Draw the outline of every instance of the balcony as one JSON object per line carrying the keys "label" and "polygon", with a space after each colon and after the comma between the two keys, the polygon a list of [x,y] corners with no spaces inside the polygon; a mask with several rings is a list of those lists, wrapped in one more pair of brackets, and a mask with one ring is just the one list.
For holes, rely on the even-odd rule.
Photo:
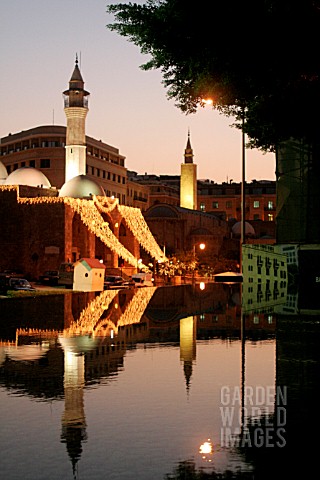
{"label": "balcony", "polygon": [[146,203],[147,201],[147,199],[143,197],[135,195],[134,194],[133,200],[142,202]]}

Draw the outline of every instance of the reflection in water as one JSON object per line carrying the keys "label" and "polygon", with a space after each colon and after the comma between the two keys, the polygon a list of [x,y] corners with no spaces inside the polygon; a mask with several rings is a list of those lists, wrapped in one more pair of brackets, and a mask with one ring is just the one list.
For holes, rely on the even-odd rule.
{"label": "reflection in water", "polygon": [[[101,337],[113,339],[119,332],[119,328],[140,322],[142,316],[156,288],[137,289],[119,317],[114,311],[119,312],[119,305],[115,301],[113,310],[109,308],[118,294],[118,290],[106,290],[89,303],[81,313],[78,320],[74,322],[59,335],[59,341],[63,348],[65,361],[64,366],[64,382],[65,408],[62,420],[62,441],[66,443],[68,453],[72,463],[73,474],[76,475],[76,466],[82,452],[81,442],[87,440],[85,415],[84,410],[83,388],[85,384],[85,353],[98,348],[98,336],[101,343]],[[105,316],[102,315],[110,309],[109,315]]]}
{"label": "reflection in water", "polygon": [[76,465],[81,456],[82,450],[82,442],[87,439],[84,406],[83,390],[85,383],[85,359],[84,355],[78,354],[65,348],[64,351],[64,406],[64,413],[62,419],[62,428],[61,441],[66,443],[68,453],[72,463],[72,468],[75,476],[76,471]]}
{"label": "reflection in water", "polygon": [[196,358],[196,318],[192,316],[180,320],[180,358],[183,363],[187,389],[189,391],[192,372],[192,366],[193,362]]}
{"label": "reflection in water", "polygon": [[[189,285],[129,290],[108,290],[98,294],[68,294],[42,299],[42,307],[38,310],[28,298],[2,302],[0,383],[6,390],[39,399],[64,399],[64,410],[61,417],[61,442],[65,444],[72,466],[73,477],[76,477],[84,442],[89,444],[84,397],[86,389],[110,383],[121,372],[123,377],[117,383],[119,389],[132,379],[125,377],[124,356],[132,353],[139,344],[178,348],[188,398],[194,416],[211,397],[211,388],[219,386],[220,394],[214,401],[214,408],[219,412],[221,428],[205,433],[211,437],[203,441],[203,431],[197,433],[197,422],[192,433],[200,437],[194,449],[194,457],[200,454],[202,461],[223,473],[223,462],[227,451],[235,455],[237,468],[241,465],[243,478],[278,478],[274,473],[274,460],[288,459],[295,450],[296,429],[302,437],[310,417],[306,402],[313,408],[313,391],[319,369],[318,347],[313,348],[318,337],[317,325],[309,318],[284,315],[285,305],[280,306],[277,300],[277,315],[271,302],[260,309],[242,304],[240,285],[206,284],[204,290],[202,285]],[[279,422],[277,411],[285,405],[285,446],[276,449],[266,447],[267,434],[278,434]],[[168,478],[198,478],[197,462],[187,457]],[[273,370],[273,358],[260,356],[260,346],[272,342],[277,333],[276,374],[265,384],[266,373]],[[229,378],[228,363],[232,364],[232,345],[240,341],[238,383]],[[203,349],[207,343],[218,340],[230,346],[229,362],[212,365],[212,358],[218,359],[219,343],[208,343],[210,350]],[[203,397],[190,397],[202,375],[209,392]],[[288,386],[287,405],[283,404],[271,391]],[[222,424],[234,407],[240,407],[240,415],[228,424]],[[166,405],[157,407],[162,410],[176,406],[173,396],[177,394],[174,387]],[[256,397],[259,385],[264,396],[269,388],[271,397],[262,401]],[[166,380],[169,388],[170,372],[175,366],[170,364]],[[216,478],[213,471],[206,471],[207,478]],[[134,380],[138,381],[139,370],[134,370]],[[144,383],[145,395],[149,395],[149,386]],[[231,442],[227,447],[221,444],[228,438]],[[144,418],[137,427],[143,430]],[[228,478],[238,478],[237,470],[232,475]],[[310,332],[314,336],[306,335],[306,324]],[[119,473],[119,478],[133,478]],[[206,376],[212,367],[214,374]],[[154,416],[148,418],[151,427]],[[180,434],[176,439],[176,444],[181,441]],[[220,424],[218,415],[214,425]],[[259,440],[264,442],[260,449]]]}
{"label": "reflection in water", "polygon": [[199,452],[201,455],[203,460],[205,460],[209,462],[212,462],[213,446],[210,439],[209,439],[200,445]]}

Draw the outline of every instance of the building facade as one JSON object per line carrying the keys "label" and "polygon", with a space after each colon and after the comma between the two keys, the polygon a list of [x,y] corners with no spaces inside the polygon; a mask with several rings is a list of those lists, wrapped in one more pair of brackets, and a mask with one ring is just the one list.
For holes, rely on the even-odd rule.
{"label": "building facade", "polygon": [[[52,186],[60,189],[65,182],[65,161],[66,127],[50,125],[37,127],[1,138],[0,149],[0,159],[5,166],[9,174],[21,167],[33,167],[43,172],[49,180]],[[101,184],[107,196],[118,198],[121,204],[126,204],[127,182],[127,175],[125,165],[125,157],[119,154],[119,150],[93,138],[86,136],[86,174],[93,179]]]}
{"label": "building facade", "polygon": [[127,202],[127,171],[125,165],[125,157],[119,153],[118,149],[103,142],[86,135],[85,130],[85,122],[88,111],[88,99],[89,93],[84,88],[84,84],[76,58],[76,63],[69,84],[69,88],[63,92],[64,100],[64,109],[67,121],[67,126],[49,125],[39,126],[0,138],[0,159],[9,174],[21,167],[33,167],[43,172],[50,182],[52,187],[60,189],[65,182],[78,175],[86,175],[100,184],[105,192],[106,196],[117,198],[124,206]]}
{"label": "building facade", "polygon": [[[210,180],[198,180],[198,210],[206,212],[212,212],[218,215],[223,215],[228,220],[233,218],[240,222],[241,218],[241,183],[234,183],[234,182],[218,184]],[[259,220],[263,221],[274,222],[276,214],[276,182],[269,180],[253,180],[245,185],[245,212],[247,221],[255,221]]]}

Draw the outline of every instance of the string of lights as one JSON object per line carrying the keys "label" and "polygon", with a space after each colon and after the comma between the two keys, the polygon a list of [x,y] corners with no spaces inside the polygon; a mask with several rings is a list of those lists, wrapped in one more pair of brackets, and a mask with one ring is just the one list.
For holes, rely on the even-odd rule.
{"label": "string of lights", "polygon": [[125,220],[128,227],[143,248],[157,261],[163,262],[167,260],[163,252],[157,243],[150,230],[144,218],[140,209],[126,206],[124,205],[118,205],[118,209],[121,214]]}
{"label": "string of lights", "polygon": [[93,334],[95,330],[97,323],[105,310],[107,310],[118,292],[117,290],[105,290],[91,302],[88,305],[81,313],[78,320],[72,323],[69,328],[64,330],[63,335],[66,336],[70,336],[88,334]]}
{"label": "string of lights", "polygon": [[119,319],[117,323],[117,329],[121,326],[128,325],[135,323],[139,323],[144,312],[157,288],[158,287],[149,287],[147,288],[137,288],[134,296],[131,300],[129,304]]}
{"label": "string of lights", "polygon": [[98,197],[95,195],[93,195],[93,200],[95,204],[99,211],[105,213],[109,213],[115,209],[118,205],[119,203],[119,199],[117,198],[102,197]]}
{"label": "string of lights", "polygon": [[104,220],[100,212],[105,213],[110,213],[117,207],[118,211],[125,220],[127,226],[142,247],[157,261],[162,262],[167,261],[167,259],[153,236],[142,214],[140,209],[121,205],[119,205],[118,199],[108,199],[108,197],[101,197],[93,196],[92,200],[68,197],[19,197],[19,186],[1,186],[0,190],[17,190],[18,203],[31,205],[42,204],[51,204],[64,203],[70,206],[75,212],[79,214],[82,221],[92,233],[96,236],[109,248],[129,264],[143,271],[149,271],[149,267],[139,262],[130,251],[125,248],[115,235],[111,229],[108,222]]}
{"label": "string of lights", "polygon": [[[88,228],[93,233],[115,253],[117,254],[132,266],[137,267],[138,261],[121,243],[114,234],[109,226],[109,222],[105,221],[94,204],[93,200],[78,199],[74,199],[70,197],[64,197],[65,203],[69,205],[79,214],[82,221]],[[148,269],[146,265],[141,265],[141,269]]]}

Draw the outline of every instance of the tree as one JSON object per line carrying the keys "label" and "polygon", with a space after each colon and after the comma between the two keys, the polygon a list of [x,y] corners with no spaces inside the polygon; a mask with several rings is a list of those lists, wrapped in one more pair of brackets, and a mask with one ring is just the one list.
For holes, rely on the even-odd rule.
{"label": "tree", "polygon": [[160,69],[168,97],[174,99],[178,108],[187,114],[195,112],[199,106],[204,106],[204,98],[213,98],[213,107],[225,115],[234,117],[236,127],[244,129],[248,139],[247,146],[259,148],[263,151],[272,151],[276,153],[277,203],[276,239],[278,243],[320,243],[320,223],[314,220],[320,216],[320,194],[319,189],[320,167],[320,64],[318,48],[318,33],[320,29],[320,0],[201,0],[188,6],[184,0],[148,0],[143,4],[111,4],[107,10],[115,16],[115,23],[107,26],[136,44],[150,58],[141,68],[146,69]]}
{"label": "tree", "polygon": [[134,3],[110,5],[107,10],[115,16],[115,22],[107,27],[126,37],[140,48],[143,53],[151,58],[143,65],[142,69],[161,69],[163,76],[163,82],[169,98],[174,98],[178,107],[184,112],[191,113],[203,104],[203,99],[212,97],[214,107],[224,114],[234,116],[238,127],[242,127],[242,116],[245,111],[245,129],[250,139],[250,146],[267,151],[275,151],[278,144],[290,138],[302,138],[311,143],[320,130],[320,67],[318,47],[318,34],[320,27],[320,2],[312,0],[230,0],[226,1],[200,0],[189,8],[183,0],[147,0],[144,5]]}
{"label": "tree", "polygon": [[158,267],[160,275],[168,276],[170,278],[177,275],[182,276],[194,274],[197,269],[198,264],[198,260],[193,251],[189,251],[178,255],[173,255],[168,257],[168,261],[160,264]]}

